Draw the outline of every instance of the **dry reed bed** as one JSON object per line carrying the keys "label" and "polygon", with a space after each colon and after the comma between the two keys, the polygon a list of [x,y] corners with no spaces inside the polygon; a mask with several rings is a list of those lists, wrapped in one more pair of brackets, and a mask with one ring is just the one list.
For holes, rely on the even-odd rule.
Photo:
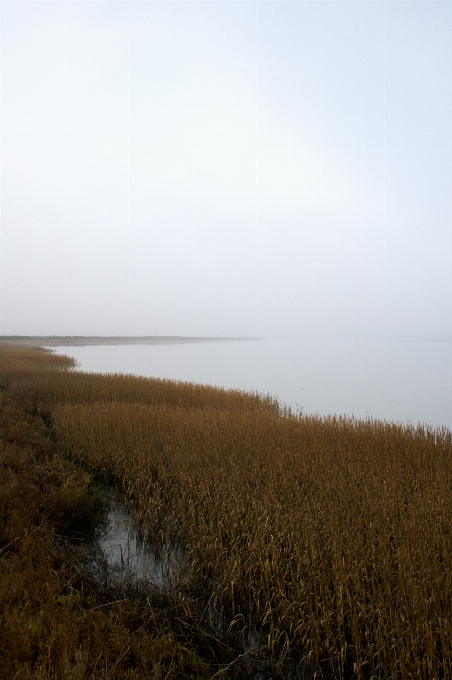
{"label": "dry reed bed", "polygon": [[[1,382],[11,396],[27,405],[45,413],[50,411],[54,405],[62,402],[81,403],[90,403],[94,401],[106,401],[153,404],[166,404],[170,406],[181,406],[185,408],[212,408],[236,410],[269,410],[276,413],[280,410],[278,402],[270,396],[265,397],[236,390],[222,390],[209,386],[120,374],[105,374],[85,373],[71,370],[75,363],[73,359],[45,352],[39,348],[14,347],[0,343],[0,360]],[[49,371],[49,367],[63,369],[59,371]]]}
{"label": "dry reed bed", "polygon": [[80,551],[73,546],[93,531],[104,513],[87,472],[57,455],[42,419],[30,415],[0,392],[0,677],[4,680],[79,680],[86,678],[101,680],[147,680],[151,678],[210,678],[214,672],[195,652],[206,650],[198,636],[190,635],[191,613],[173,598],[166,599],[157,593],[113,587],[100,588],[79,570]]}
{"label": "dry reed bed", "polygon": [[92,470],[114,479],[133,501],[157,544],[182,543],[193,574],[192,589],[205,596],[210,619],[264,632],[271,651],[277,658],[288,650],[299,658],[307,654],[311,667],[324,677],[391,678],[450,678],[452,674],[451,575],[452,553],[452,443],[449,431],[343,418],[296,417],[279,413],[273,402],[217,390],[128,377],[86,376],[42,369],[7,377],[11,391],[22,398],[32,398],[51,411],[59,435],[72,456]]}

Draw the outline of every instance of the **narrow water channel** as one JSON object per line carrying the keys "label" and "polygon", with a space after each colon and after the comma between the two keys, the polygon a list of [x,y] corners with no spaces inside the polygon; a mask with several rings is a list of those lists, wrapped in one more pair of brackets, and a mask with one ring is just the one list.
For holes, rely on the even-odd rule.
{"label": "narrow water channel", "polygon": [[[113,486],[103,486],[100,491],[106,510],[106,516],[99,527],[83,562],[83,567],[97,582],[103,588],[115,588],[122,591],[130,587],[157,588],[162,591],[173,588],[180,575],[183,554],[174,549],[166,549],[157,557],[143,527],[139,527],[132,510],[125,500],[123,495]],[[274,677],[274,671],[265,649],[265,642],[256,631],[242,640],[240,652],[244,658],[252,650],[256,650],[255,661],[243,667],[243,676],[251,680],[267,680]],[[305,660],[301,663],[288,659],[285,664],[280,666],[277,675],[285,680],[311,680],[312,674],[308,669]],[[221,640],[225,622],[219,621],[217,626],[213,625],[209,632],[218,635]]]}
{"label": "narrow water channel", "polygon": [[165,550],[157,557],[146,537],[145,529],[139,529],[132,510],[123,497],[113,486],[106,486],[100,491],[107,510],[105,519],[97,530],[89,557],[89,564],[85,566],[98,583],[105,587],[112,585],[118,587],[127,584],[145,583],[162,589],[170,587],[176,577],[181,561],[181,556],[174,550]]}

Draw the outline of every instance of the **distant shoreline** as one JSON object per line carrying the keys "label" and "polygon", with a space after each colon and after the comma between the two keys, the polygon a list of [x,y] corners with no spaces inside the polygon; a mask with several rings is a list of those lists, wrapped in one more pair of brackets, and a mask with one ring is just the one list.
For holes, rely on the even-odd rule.
{"label": "distant shoreline", "polygon": [[262,340],[262,338],[252,337],[212,337],[168,336],[0,336],[0,342],[6,342],[17,345],[28,346],[44,346],[48,347],[69,346],[120,345],[158,345],[179,344],[246,341],[254,340]]}

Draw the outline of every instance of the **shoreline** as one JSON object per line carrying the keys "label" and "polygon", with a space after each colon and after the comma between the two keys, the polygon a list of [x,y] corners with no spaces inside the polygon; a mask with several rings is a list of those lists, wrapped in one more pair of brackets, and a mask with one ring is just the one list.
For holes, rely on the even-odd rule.
{"label": "shoreline", "polygon": [[0,336],[0,342],[5,342],[16,345],[33,347],[38,346],[42,347],[79,346],[120,345],[157,345],[180,344],[221,342],[238,342],[262,340],[264,338],[250,337],[202,337],[180,336]]}

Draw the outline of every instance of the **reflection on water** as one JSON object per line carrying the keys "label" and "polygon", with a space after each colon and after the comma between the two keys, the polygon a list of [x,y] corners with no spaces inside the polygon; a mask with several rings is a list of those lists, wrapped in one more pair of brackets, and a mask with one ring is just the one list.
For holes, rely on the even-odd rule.
{"label": "reflection on water", "polygon": [[171,584],[177,577],[183,556],[176,550],[166,549],[157,557],[146,537],[145,529],[139,528],[133,514],[122,495],[118,493],[114,487],[105,487],[101,493],[108,509],[106,519],[98,530],[93,551],[88,569],[100,584],[105,586],[136,582],[145,582],[162,588]]}
{"label": "reflection on water", "polygon": [[[107,516],[98,531],[87,561],[82,565],[101,587],[111,587],[118,588],[144,586],[145,592],[150,588],[169,589],[174,588],[180,578],[182,566],[182,552],[174,548],[166,549],[157,557],[146,537],[145,531],[138,524],[124,498],[114,487],[104,487],[99,491],[107,507]],[[273,668],[265,638],[255,629],[250,633],[245,633],[240,640],[239,656],[242,660],[241,668],[246,670],[246,676],[251,680],[265,680],[274,676]],[[280,664],[278,676],[286,680],[312,680],[313,674],[308,668],[306,656],[301,659],[288,658]],[[209,602],[203,609],[207,631],[221,639],[230,627],[230,621],[225,621],[213,612],[209,615]]]}

